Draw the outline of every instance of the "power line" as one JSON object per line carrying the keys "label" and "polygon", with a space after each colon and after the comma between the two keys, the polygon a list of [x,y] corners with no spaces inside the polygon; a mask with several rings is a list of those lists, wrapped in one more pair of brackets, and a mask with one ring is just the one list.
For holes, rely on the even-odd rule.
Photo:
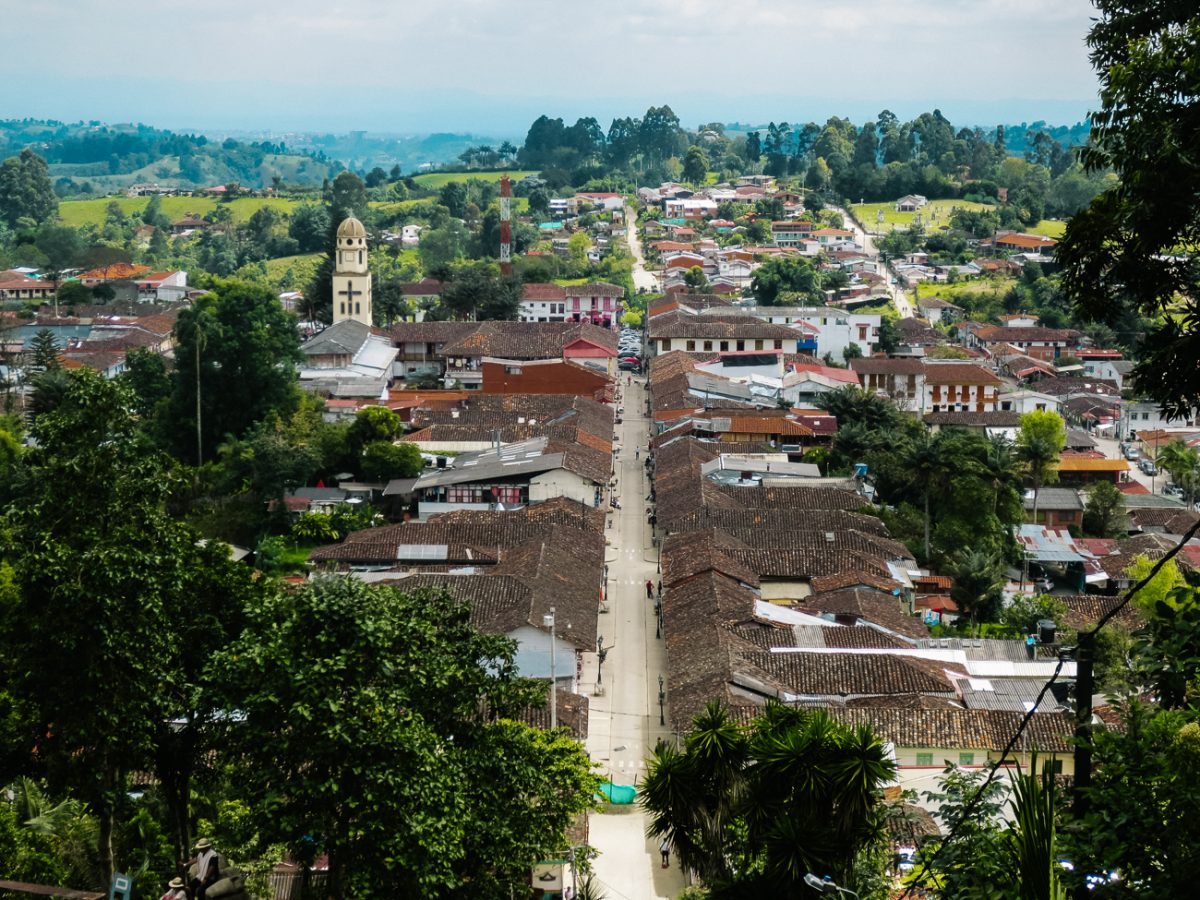
{"label": "power line", "polygon": [[932,867],[943,851],[956,837],[960,829],[971,817],[983,797],[988,786],[994,781],[999,770],[1023,733],[1027,725],[1061,672],[1065,659],[1060,657],[1055,670],[1023,718],[1014,734],[1001,753],[1000,758],[993,763],[987,777],[968,803],[946,837],[939,845],[934,854],[922,862],[922,868],[912,879],[898,900],[904,900],[921,879],[932,871]]}
{"label": "power line", "polygon": [[[1014,734],[989,772],[987,777],[968,803],[960,816],[932,856],[922,862],[922,866],[897,900],[905,900],[923,877],[931,872],[933,865],[946,847],[954,840],[963,825],[968,821],[1012,749],[1021,737],[1046,694],[1059,676],[1065,660],[1061,655],[1056,669],[1039,694],[1035,702],[1026,713]],[[1200,520],[1196,521],[1171,549],[1153,565],[1149,573],[1127,591],[1123,598],[1101,617],[1093,628],[1080,634],[1081,639],[1092,640],[1100,629],[1122,610],[1141,589],[1145,588],[1164,566],[1182,551],[1183,547],[1200,531]],[[1084,699],[1090,711],[1090,696]],[[1081,701],[1077,695],[1076,700],[1077,706]],[[1075,776],[1077,780],[1080,774],[1077,770]]]}

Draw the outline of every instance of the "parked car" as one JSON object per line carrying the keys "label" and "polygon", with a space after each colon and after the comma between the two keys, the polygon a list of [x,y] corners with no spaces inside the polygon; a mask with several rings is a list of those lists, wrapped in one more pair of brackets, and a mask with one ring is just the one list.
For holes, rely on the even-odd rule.
{"label": "parked car", "polygon": [[1132,461],[1137,460],[1140,454],[1136,448],[1132,446],[1127,446],[1123,451],[1126,459]]}
{"label": "parked car", "polygon": [[1158,472],[1156,465],[1152,460],[1143,458],[1138,463],[1139,467],[1145,475],[1155,476]]}
{"label": "parked car", "polygon": [[1184,493],[1183,488],[1176,484],[1170,483],[1163,487],[1163,494],[1172,496],[1183,497]]}

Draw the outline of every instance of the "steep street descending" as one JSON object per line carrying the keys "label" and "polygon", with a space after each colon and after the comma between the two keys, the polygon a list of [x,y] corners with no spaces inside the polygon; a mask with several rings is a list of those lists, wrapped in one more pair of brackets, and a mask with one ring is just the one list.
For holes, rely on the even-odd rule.
{"label": "steep street descending", "polygon": [[[624,422],[617,426],[616,489],[621,508],[610,512],[607,530],[608,612],[600,615],[599,632],[608,651],[601,674],[604,694],[595,695],[597,676],[595,662],[585,667],[581,690],[592,691],[587,748],[608,779],[617,784],[637,784],[644,777],[646,760],[659,738],[672,739],[668,728],[660,724],[658,676],[667,674],[664,641],[655,637],[656,618],[654,601],[647,598],[646,582],[658,583],[657,556],[646,515],[649,486],[644,465],[648,431],[644,380],[634,377],[631,385],[623,384]],[[673,897],[685,886],[674,858],[669,869],[661,869],[656,842],[645,836],[646,817],[638,806],[609,807],[607,811],[590,817],[590,843],[601,852],[593,866],[607,896],[613,900],[648,900]]]}
{"label": "steep street descending", "polygon": [[645,258],[637,228],[637,220],[635,208],[627,204],[624,208],[624,212],[627,229],[628,240],[631,253],[634,258],[634,267],[632,275],[635,287],[639,290],[650,292],[659,290],[659,278],[645,268]]}
{"label": "steep street descending", "polygon": [[[844,222],[844,227],[854,232],[855,238],[867,256],[878,260],[879,252],[875,246],[871,234],[863,229],[850,215],[848,211],[839,207],[829,207],[834,211],[842,215]],[[892,282],[893,274],[886,269],[880,273],[885,278],[884,283],[887,292],[893,300],[901,318],[910,318],[915,316],[915,310],[912,301],[906,292]]]}

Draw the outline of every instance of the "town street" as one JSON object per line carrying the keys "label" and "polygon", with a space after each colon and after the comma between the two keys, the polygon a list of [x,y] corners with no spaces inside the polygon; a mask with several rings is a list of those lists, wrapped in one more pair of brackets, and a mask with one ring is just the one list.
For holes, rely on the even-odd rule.
{"label": "town street", "polygon": [[[829,207],[834,211],[840,214],[843,218],[845,228],[854,232],[856,240],[868,257],[878,259],[878,251],[873,242],[872,236],[857,224],[848,211],[839,207]],[[893,274],[886,268],[882,273],[887,292],[891,297],[902,319],[916,317],[912,302],[906,293],[896,285],[892,284]]]}
{"label": "town street", "polygon": [[[615,491],[622,508],[610,511],[607,527],[608,613],[601,613],[598,630],[608,651],[601,674],[604,694],[595,694],[598,679],[594,654],[585,667],[580,691],[592,692],[587,749],[605,777],[616,784],[637,785],[645,775],[646,759],[659,739],[673,740],[668,728],[660,724],[659,677],[666,674],[665,642],[655,637],[656,616],[654,602],[647,598],[646,581],[658,585],[658,548],[654,548],[646,514],[649,486],[644,467],[648,433],[644,380],[634,377],[632,386],[623,385],[624,422],[616,426]],[[676,896],[685,884],[674,857],[669,869],[661,869],[657,842],[645,836],[646,817],[639,806],[611,806],[590,818],[590,844],[601,852],[593,867],[606,895],[613,900],[651,900]]]}
{"label": "town street", "polygon": [[636,289],[648,292],[657,292],[659,288],[659,278],[645,268],[645,260],[640,238],[637,228],[637,218],[635,209],[627,204],[624,208],[624,212],[629,245],[631,253],[634,258],[634,266],[632,277]]}

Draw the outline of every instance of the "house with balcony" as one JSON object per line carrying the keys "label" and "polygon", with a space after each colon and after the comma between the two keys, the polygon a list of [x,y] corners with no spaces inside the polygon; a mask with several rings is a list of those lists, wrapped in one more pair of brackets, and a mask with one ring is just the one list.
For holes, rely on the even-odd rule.
{"label": "house with balcony", "polygon": [[385,494],[402,490],[413,497],[417,520],[425,520],[435,514],[461,510],[516,509],[560,497],[571,499],[587,506],[599,506],[612,472],[611,454],[573,443],[553,441],[543,436],[528,440],[496,446],[485,450],[464,452],[446,459],[446,465],[425,469],[412,484],[390,484]]}
{"label": "house with balcony", "polygon": [[394,364],[394,377],[402,379],[419,379],[425,377],[441,377],[445,370],[444,347],[471,333],[479,327],[479,323],[451,321],[398,322],[385,330],[399,351]]}
{"label": "house with balcony", "polygon": [[925,366],[923,360],[916,358],[865,357],[849,360],[850,368],[859,375],[864,390],[890,398],[903,410],[922,413],[925,393]]}
{"label": "house with balcony", "polygon": [[623,309],[624,288],[613,284],[598,282],[564,286],[565,302],[565,321],[590,324],[613,330],[618,330]]}
{"label": "house with balcony", "polygon": [[773,221],[771,225],[772,239],[776,247],[783,248],[798,248],[811,241],[815,226],[813,222],[801,219],[791,219],[793,220]]}
{"label": "house with balcony", "polygon": [[583,322],[568,321],[561,322],[509,322],[503,321],[470,323],[471,329],[456,340],[446,343],[440,351],[445,362],[444,377],[448,382],[457,382],[464,390],[479,390],[483,385],[483,359],[505,360],[514,363],[521,361],[554,359],[571,360],[612,377],[616,371],[617,345],[615,333],[610,329]]}
{"label": "house with balcony", "polygon": [[983,413],[996,411],[999,392],[1002,382],[994,373],[980,365],[969,362],[933,360],[924,360],[925,382],[923,412],[972,412]]}

